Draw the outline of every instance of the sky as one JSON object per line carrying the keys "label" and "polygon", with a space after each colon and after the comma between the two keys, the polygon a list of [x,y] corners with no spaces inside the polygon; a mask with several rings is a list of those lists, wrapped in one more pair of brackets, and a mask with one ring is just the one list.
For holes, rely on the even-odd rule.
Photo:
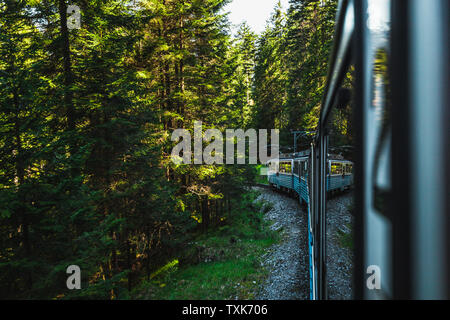
{"label": "sky", "polygon": [[[266,22],[270,17],[272,13],[275,6],[279,0],[234,0],[225,7],[225,11],[229,11],[230,13],[228,17],[233,25],[237,25],[245,21],[246,21],[253,31],[257,33],[261,33],[265,28]],[[288,7],[288,0],[281,0],[282,6],[285,12]],[[235,32],[237,28],[233,28],[233,32]]]}

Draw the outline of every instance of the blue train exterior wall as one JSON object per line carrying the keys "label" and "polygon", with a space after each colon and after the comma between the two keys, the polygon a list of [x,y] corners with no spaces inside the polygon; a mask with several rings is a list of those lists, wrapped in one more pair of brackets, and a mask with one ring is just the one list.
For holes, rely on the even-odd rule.
{"label": "blue train exterior wall", "polygon": [[327,184],[326,189],[327,187],[327,191],[341,190],[347,188],[352,184],[353,184],[353,175],[344,175],[346,176],[340,175],[334,175],[332,176],[328,175],[326,180]]}
{"label": "blue train exterior wall", "polygon": [[[273,185],[278,189],[284,188],[294,190],[298,194],[300,202],[309,203],[309,190],[307,181],[308,179],[307,175],[304,177],[300,177],[294,174],[290,174],[269,172],[268,176],[268,180],[269,184]],[[349,188],[353,183],[353,174],[337,175],[330,175],[328,174],[326,178],[326,190],[328,191],[343,190]]]}
{"label": "blue train exterior wall", "polygon": [[268,179],[269,183],[274,185],[279,189],[282,187],[289,189],[293,189],[294,188],[293,183],[293,175],[284,174],[279,172],[277,176],[277,174],[270,174],[268,175]]}
{"label": "blue train exterior wall", "polygon": [[269,172],[268,175],[268,179],[269,185],[277,185],[277,183],[276,174],[272,173]]}
{"label": "blue train exterior wall", "polygon": [[294,189],[297,193],[298,194],[300,195],[301,190],[299,177],[295,175],[294,176]]}
{"label": "blue train exterior wall", "polygon": [[297,193],[299,196],[300,203],[301,202],[309,203],[309,190],[307,182],[307,176],[305,177],[299,177],[295,175],[294,176],[294,189]]}

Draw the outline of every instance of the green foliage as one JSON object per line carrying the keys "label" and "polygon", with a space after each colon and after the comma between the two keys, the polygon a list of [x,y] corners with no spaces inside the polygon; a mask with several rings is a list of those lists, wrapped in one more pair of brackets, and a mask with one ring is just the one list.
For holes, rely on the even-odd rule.
{"label": "green foliage", "polygon": [[[67,2],[63,0],[47,1],[7,1],[0,2],[0,298],[35,299],[129,299],[132,290],[178,256],[182,265],[195,247],[194,240],[203,234],[217,233],[217,239],[241,238],[246,258],[236,258],[235,264],[226,261],[218,262],[216,275],[210,275],[218,281],[237,273],[236,265],[246,274],[255,273],[253,251],[272,242],[255,210],[241,210],[243,204],[253,207],[244,195],[259,176],[254,166],[198,165],[174,165],[169,158],[175,142],[170,139],[173,129],[184,128],[192,131],[194,121],[203,121],[203,129],[260,128],[281,128],[285,139],[289,136],[288,128],[314,127],[325,80],[326,60],[330,50],[335,1],[327,1],[325,7],[318,7],[318,1],[293,1],[287,16],[276,10],[266,31],[258,38],[244,23],[234,39],[229,34],[229,23],[222,10],[228,0],[204,0],[80,1],[81,29],[69,30],[65,24]],[[78,264],[82,271],[82,290],[69,291],[66,287],[66,267]],[[345,113],[336,116],[337,129],[346,131]]]}
{"label": "green foliage", "polygon": [[[221,129],[245,126],[249,121],[249,90],[251,83],[254,36],[244,27],[238,39],[232,39],[228,33],[228,21],[221,11],[227,0],[147,0],[135,2],[116,0],[79,2],[82,22],[80,29],[68,30],[64,23],[67,6],[66,0],[51,1],[1,1],[0,6],[0,208],[0,298],[28,298],[103,299],[127,298],[133,287],[162,267],[176,254],[188,250],[191,239],[199,233],[215,229],[229,219],[233,208],[237,206],[246,187],[254,182],[254,169],[246,166],[174,166],[168,157],[174,144],[169,138],[174,128],[192,128],[194,121],[203,120],[204,127]],[[66,268],[74,263],[82,269],[82,291],[69,291],[66,287]]]}
{"label": "green foliage", "polygon": [[257,194],[253,192],[245,193],[243,201],[238,205],[229,220],[215,231],[203,234],[196,238],[192,250],[184,251],[184,255],[176,265],[172,261],[159,271],[158,275],[134,290],[134,297],[142,299],[210,299],[254,299],[259,286],[266,276],[268,272],[261,267],[261,259],[269,246],[279,241],[279,235],[269,229],[269,223],[263,219],[264,213],[262,209],[263,203],[255,201]]}
{"label": "green foliage", "polygon": [[[289,9],[285,17],[279,6],[275,8],[270,23],[257,42],[255,74],[253,86],[253,97],[255,104],[252,111],[253,115],[254,126],[260,128],[276,128],[280,129],[281,146],[292,146],[292,130],[314,131],[317,127],[320,110],[325,88],[329,62],[332,46],[337,0],[326,1],[316,0],[291,0]],[[331,130],[333,134],[331,144],[335,146],[351,144],[350,106],[345,110],[336,112],[333,118]],[[308,148],[310,137],[306,136],[299,139],[298,144],[300,148]],[[347,85],[351,86],[351,74],[346,81]]]}
{"label": "green foliage", "polygon": [[280,7],[277,6],[268,26],[264,32],[259,38],[257,44],[255,73],[253,85],[253,93],[255,104],[253,110],[254,126],[263,129],[284,128],[283,106],[286,100],[286,87],[287,75],[285,67],[285,51],[284,47],[285,43],[285,17]]}

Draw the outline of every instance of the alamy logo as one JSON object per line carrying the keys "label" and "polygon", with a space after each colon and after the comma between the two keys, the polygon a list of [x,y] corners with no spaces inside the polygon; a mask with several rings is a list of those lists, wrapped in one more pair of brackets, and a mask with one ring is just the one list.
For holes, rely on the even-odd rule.
{"label": "alamy logo", "polygon": [[371,274],[370,275],[367,280],[366,284],[368,289],[371,290],[380,290],[381,288],[381,270],[379,266],[376,265],[372,265],[367,268],[367,274]]}
{"label": "alamy logo", "polygon": [[[224,155],[224,138],[222,132],[217,129],[207,129],[203,134],[202,124],[201,120],[194,123],[194,151],[192,154],[192,140],[191,133],[185,129],[177,129],[172,134],[171,140],[179,143],[172,149],[171,160],[176,164],[192,164],[192,157],[194,164],[205,164],[209,165],[216,164],[220,165],[225,164],[229,165],[234,164],[237,158],[237,164],[246,164],[246,142],[248,139],[248,164],[258,164],[258,157],[261,164],[265,164],[269,160],[279,158],[279,130],[272,129],[270,135],[271,140],[270,151],[270,155],[268,155],[268,130],[264,129],[260,130],[250,129],[246,131],[241,129],[231,130],[226,130],[225,137],[225,144],[226,152]],[[207,146],[203,149],[203,142],[207,142]],[[235,146],[237,143],[237,153]]]}
{"label": "alamy logo", "polygon": [[69,5],[67,8],[67,14],[69,15],[67,19],[67,27],[69,30],[76,29],[80,29],[81,27],[81,12],[80,8],[76,5]]}
{"label": "alamy logo", "polygon": [[75,265],[72,265],[67,268],[66,272],[67,274],[71,274],[67,279],[66,284],[68,289],[71,290],[77,289],[81,289],[81,271],[79,266]]}

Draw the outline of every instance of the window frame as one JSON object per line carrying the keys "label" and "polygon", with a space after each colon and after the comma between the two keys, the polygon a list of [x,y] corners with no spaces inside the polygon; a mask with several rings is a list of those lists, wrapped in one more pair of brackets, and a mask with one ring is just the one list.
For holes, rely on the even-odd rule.
{"label": "window frame", "polygon": [[301,172],[300,176],[305,179],[306,179],[307,171],[308,171],[307,166],[307,162],[308,164],[307,160],[302,160],[301,163]]}
{"label": "window frame", "polygon": [[[353,163],[346,163],[345,171],[345,175],[352,175],[353,173]],[[350,167],[351,169],[350,173],[347,169],[348,168]]]}
{"label": "window frame", "polygon": [[299,176],[300,161],[299,160],[295,160],[293,161],[294,163],[293,173],[295,176]]}

